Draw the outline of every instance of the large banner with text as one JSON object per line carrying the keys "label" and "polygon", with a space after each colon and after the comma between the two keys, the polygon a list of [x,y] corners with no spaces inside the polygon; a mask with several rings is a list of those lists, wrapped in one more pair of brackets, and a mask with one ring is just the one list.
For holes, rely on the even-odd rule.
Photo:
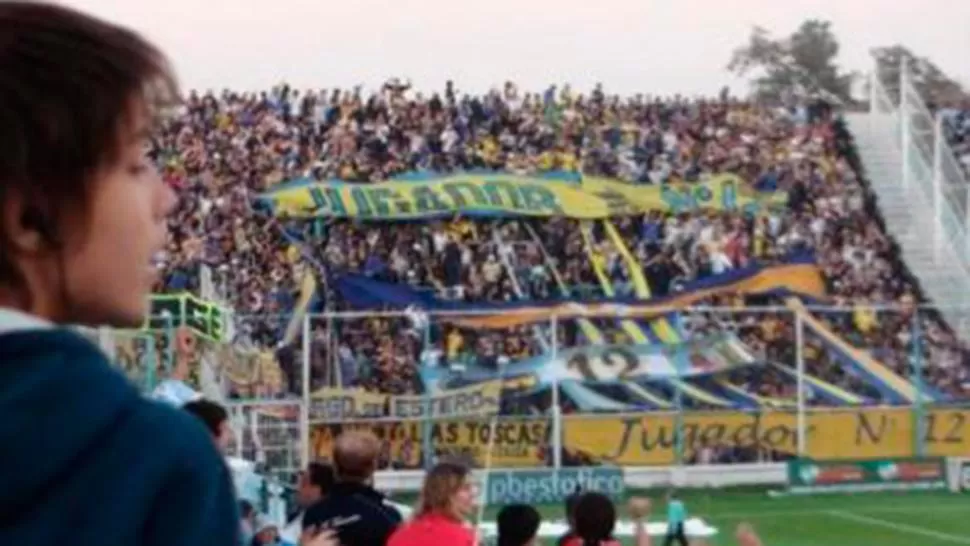
{"label": "large banner with text", "polygon": [[[676,463],[678,444],[685,462],[699,458],[704,449],[741,448],[769,451],[794,456],[797,452],[797,417],[794,412],[774,411],[751,413],[731,412],[685,412],[681,419],[682,434],[678,443],[676,415],[651,413],[643,416],[617,417],[565,417],[563,449],[601,463],[633,466],[668,465]],[[805,452],[801,456],[819,460],[846,460],[964,455],[970,451],[970,409],[929,409],[925,411],[922,434],[918,433],[916,413],[910,408],[860,408],[849,410],[808,410],[805,421]]]}
{"label": "large banner with text", "polygon": [[569,180],[552,177],[535,177],[496,173],[483,174],[465,174],[404,180],[393,180],[376,184],[353,184],[342,182],[293,181],[261,196],[258,200],[279,215],[310,217],[343,217],[382,220],[402,220],[452,216],[457,214],[484,216],[564,216],[583,219],[592,219],[626,215],[655,210],[678,212],[696,209],[734,210],[741,209],[755,211],[759,208],[784,204],[787,196],[782,192],[763,193],[753,190],[735,175],[721,175],[705,181],[687,184],[639,185],[599,178]]}
{"label": "large banner with text", "polygon": [[[682,461],[696,460],[704,449],[741,448],[793,456],[797,453],[797,418],[795,412],[775,411],[756,413],[725,411],[721,412],[685,412],[681,418],[683,435],[677,442],[677,419],[676,415],[652,413],[626,417],[565,416],[563,424],[563,460],[566,465],[654,466],[676,464],[678,447],[682,450]],[[970,409],[933,409],[925,411],[922,433],[918,433],[915,414],[911,408],[860,408],[851,410],[810,410],[806,416],[806,449],[802,456],[816,460],[860,460],[897,458],[963,456],[970,451]],[[384,442],[384,466],[415,469],[422,465],[423,449],[430,445],[433,457],[458,457],[477,465],[484,465],[491,433],[489,419],[484,416],[435,420],[367,421],[318,423],[311,426],[311,446],[314,457],[330,459],[334,438],[344,430],[361,429],[371,430]],[[545,467],[552,463],[552,422],[547,418],[510,418],[500,418],[496,426],[492,465],[497,468]],[[424,442],[425,434],[430,434],[430,442]]]}
{"label": "large banner with text", "polygon": [[[475,466],[484,467],[493,430],[489,419],[466,419],[430,421],[319,423],[311,426],[311,452],[314,457],[323,460],[331,460],[334,439],[345,430],[370,430],[382,441],[382,467],[399,468],[422,468],[425,447],[430,445],[432,458],[457,458]],[[494,428],[495,439],[491,454],[491,466],[498,468],[544,467],[551,461],[551,421],[539,418],[504,418],[498,420]],[[430,442],[424,442],[425,434],[430,434]]]}
{"label": "large banner with text", "polygon": [[422,395],[391,395],[358,389],[324,388],[311,393],[312,405],[310,412],[315,418],[325,421],[334,421],[380,417],[388,417],[401,419],[420,418],[436,418],[491,415],[498,412],[502,387],[502,381],[492,380],[466,387],[443,390]]}

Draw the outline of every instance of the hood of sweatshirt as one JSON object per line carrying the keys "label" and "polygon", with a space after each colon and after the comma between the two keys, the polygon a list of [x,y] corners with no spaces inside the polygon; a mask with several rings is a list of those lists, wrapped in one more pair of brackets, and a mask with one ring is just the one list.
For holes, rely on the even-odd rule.
{"label": "hood of sweatshirt", "polygon": [[100,349],[82,336],[64,328],[55,327],[35,318],[0,309],[0,469],[0,515],[15,517],[20,510],[27,510],[63,481],[70,480],[75,464],[97,450],[113,429],[121,424],[131,408],[139,403],[140,395],[119,370],[113,367]]}

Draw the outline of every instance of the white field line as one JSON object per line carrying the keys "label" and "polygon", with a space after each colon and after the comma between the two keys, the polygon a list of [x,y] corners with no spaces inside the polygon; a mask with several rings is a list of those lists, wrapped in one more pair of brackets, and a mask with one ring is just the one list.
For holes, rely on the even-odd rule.
{"label": "white field line", "polygon": [[[796,509],[760,510],[756,512],[705,512],[695,511],[696,516],[706,519],[745,519],[768,518],[779,516],[794,515],[830,514],[834,512],[831,508],[826,509]],[[870,513],[887,513],[932,512],[967,511],[970,505],[962,505],[953,503],[929,504],[924,503],[917,506],[897,506],[865,507],[864,511]],[[843,510],[851,511],[850,507]]]}
{"label": "white field line", "polygon": [[846,512],[828,511],[828,515],[841,519],[889,529],[901,532],[959,544],[970,545],[970,538],[937,531],[927,528],[919,526],[900,523],[863,515]]}

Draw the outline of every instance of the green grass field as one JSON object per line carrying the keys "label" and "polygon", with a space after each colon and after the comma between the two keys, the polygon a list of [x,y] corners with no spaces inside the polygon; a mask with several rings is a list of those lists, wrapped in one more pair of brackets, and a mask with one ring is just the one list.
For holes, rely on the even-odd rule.
{"label": "green grass field", "polygon": [[[739,522],[746,521],[754,525],[766,546],[937,546],[970,545],[970,496],[943,492],[875,493],[848,495],[828,495],[769,498],[764,490],[723,490],[710,492],[684,491],[682,496],[692,517],[700,517],[719,530],[718,536],[708,542],[711,546],[735,546],[734,531]],[[550,520],[563,519],[562,506],[540,506],[540,512]],[[661,519],[663,492],[641,492],[654,500],[655,515],[650,519]],[[494,520],[498,508],[488,508],[485,519]],[[657,546],[663,544],[661,539],[654,541]],[[543,544],[553,544],[550,539]]]}

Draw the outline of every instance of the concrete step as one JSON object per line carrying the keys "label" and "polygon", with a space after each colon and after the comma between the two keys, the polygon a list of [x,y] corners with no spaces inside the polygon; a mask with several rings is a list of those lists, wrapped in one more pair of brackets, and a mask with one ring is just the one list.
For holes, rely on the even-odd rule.
{"label": "concrete step", "polygon": [[[937,252],[935,237],[939,229],[932,209],[933,197],[930,193],[930,180],[918,180],[911,178],[909,187],[903,186],[903,160],[898,125],[892,115],[849,114],[846,118],[849,129],[853,133],[866,173],[876,197],[880,211],[886,222],[887,230],[900,246],[903,260],[918,279],[929,297],[934,301],[957,305],[970,305],[970,276],[963,267],[959,257],[964,255],[964,249],[954,246],[966,244],[962,241],[945,241],[942,248]],[[970,335],[970,321],[962,320],[958,313],[944,310],[944,316],[965,335]]]}

